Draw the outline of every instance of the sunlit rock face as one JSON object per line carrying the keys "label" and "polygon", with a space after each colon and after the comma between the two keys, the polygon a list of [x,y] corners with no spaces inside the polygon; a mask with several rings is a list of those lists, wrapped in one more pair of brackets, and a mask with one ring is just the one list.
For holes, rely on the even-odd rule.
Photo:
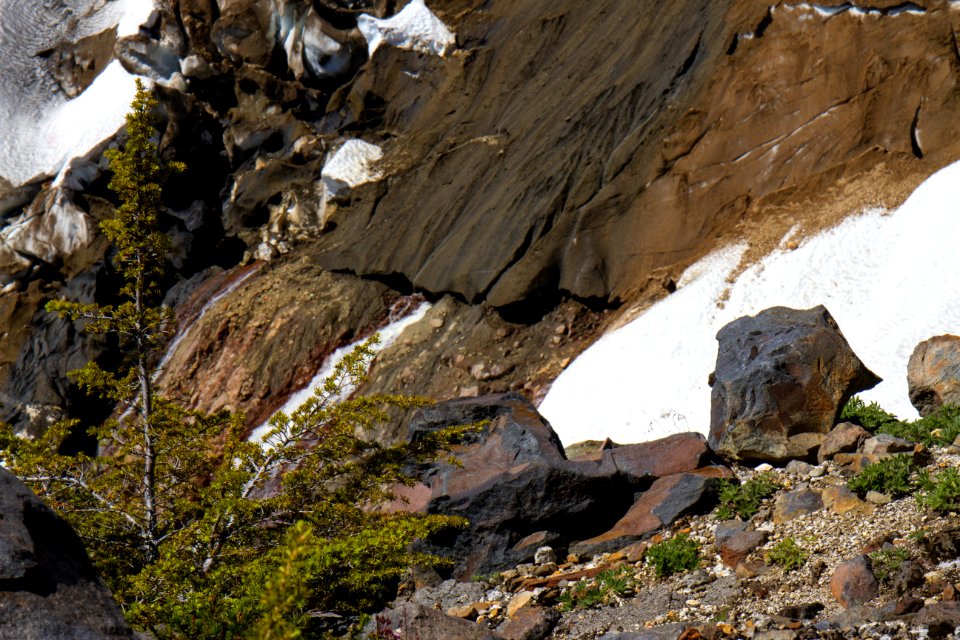
{"label": "sunlit rock face", "polygon": [[[84,276],[84,295],[102,295],[110,280],[99,267],[96,222],[111,210],[101,149],[111,144],[138,74],[156,83],[161,100],[163,152],[190,165],[168,185],[165,224],[176,242],[171,283],[234,267],[245,258],[288,262],[308,256],[317,270],[376,281],[395,294],[424,293],[435,302],[431,326],[390,349],[423,366],[414,372],[398,359],[378,369],[371,386],[443,396],[524,389],[539,398],[552,379],[623,308],[637,307],[676,289],[681,272],[714,249],[744,241],[737,260],[756,262],[797,223],[799,240],[869,206],[893,206],[933,172],[960,156],[955,2],[763,3],[744,0],[681,0],[674,3],[560,0],[198,0],[47,2],[25,8],[1,1],[0,29],[17,33],[18,44],[0,73],[0,113],[22,124],[0,127],[0,209],[8,230],[0,233],[4,317],[45,328],[42,301]],[[33,406],[30,385],[19,381],[15,396],[4,396],[9,381],[33,379],[52,405],[75,392],[37,359],[47,350],[23,327],[0,350],[0,399],[6,407]],[[236,354],[184,341],[183,375],[226,367]],[[289,283],[275,282],[291,312],[309,309]],[[317,351],[296,333],[282,351],[292,359]],[[253,415],[265,401],[257,390],[236,402]],[[307,374],[306,360],[289,364],[288,383]],[[259,302],[238,292],[231,294],[238,308]],[[217,335],[217,344],[232,345],[231,334]],[[216,396],[196,393],[198,406]],[[62,172],[63,157],[80,155]]]}

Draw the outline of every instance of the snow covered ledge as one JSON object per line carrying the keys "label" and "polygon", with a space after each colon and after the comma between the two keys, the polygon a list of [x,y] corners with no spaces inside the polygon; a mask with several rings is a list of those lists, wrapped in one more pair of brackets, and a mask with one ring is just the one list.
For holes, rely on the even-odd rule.
{"label": "snow covered ledge", "polygon": [[357,20],[358,27],[368,44],[368,50],[370,57],[382,44],[437,55],[443,57],[455,47],[456,41],[455,36],[437,16],[431,12],[423,0],[411,0],[402,11],[389,18],[381,19],[362,13]]}
{"label": "snow covered ledge", "polygon": [[960,199],[960,162],[931,175],[896,212],[874,210],[851,216],[835,227],[796,245],[786,237],[777,250],[747,269],[729,286],[725,279],[736,270],[745,246],[737,245],[717,252],[686,270],[675,293],[650,308],[634,321],[600,338],[561,374],[539,408],[566,444],[605,437],[624,443],[652,440],[674,432],[690,430],[707,433],[710,423],[710,391],[706,379],[715,366],[717,351],[716,332],[731,320],[779,305],[803,309],[822,304],[830,310],[854,351],[884,382],[861,395],[906,419],[917,415],[908,398],[906,378],[908,358],[918,343],[934,335],[960,332],[960,289],[951,285],[951,276],[960,269],[960,252],[946,239],[960,236],[960,216],[956,215],[956,204]]}

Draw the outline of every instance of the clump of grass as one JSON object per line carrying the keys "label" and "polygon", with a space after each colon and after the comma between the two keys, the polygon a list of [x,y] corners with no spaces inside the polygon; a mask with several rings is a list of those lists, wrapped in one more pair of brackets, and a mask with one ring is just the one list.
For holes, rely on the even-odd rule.
{"label": "clump of grass", "polygon": [[765,559],[768,564],[775,564],[783,568],[785,572],[790,572],[803,566],[807,560],[808,556],[792,537],[787,537],[772,547],[766,554]]}
{"label": "clump of grass", "polygon": [[899,546],[892,546],[870,553],[869,556],[871,558],[873,573],[879,582],[885,583],[892,579],[903,563],[910,558],[910,553],[906,548]]}
{"label": "clump of grass", "polygon": [[853,396],[845,405],[841,411],[840,420],[846,422],[852,422],[861,426],[868,431],[874,432],[887,425],[900,422],[896,416],[886,411],[877,402],[871,402],[867,404],[857,396]]}
{"label": "clump of grass", "polygon": [[911,474],[915,469],[915,464],[912,457],[908,453],[881,459],[865,467],[848,481],[848,488],[862,498],[870,491],[875,491],[895,498],[908,494],[913,490],[914,486],[910,479]]}
{"label": "clump of grass", "polygon": [[591,608],[601,605],[610,603],[614,596],[623,597],[632,593],[634,587],[633,582],[633,575],[629,568],[624,567],[603,570],[592,580],[584,580],[577,583],[573,588],[561,595],[559,600],[561,610],[568,611],[578,608]]}
{"label": "clump of grass", "polygon": [[738,484],[735,480],[724,479],[719,482],[718,497],[719,506],[715,509],[717,517],[726,520],[737,516],[745,521],[755,515],[763,501],[776,493],[781,487],[774,474],[769,472],[759,474],[742,484]]}
{"label": "clump of grass", "polygon": [[960,511],[960,471],[956,468],[950,467],[936,474],[931,474],[925,469],[920,472],[917,483],[919,489],[915,496],[920,505],[930,510],[944,513]]}
{"label": "clump of grass", "polygon": [[646,551],[645,558],[647,563],[653,567],[658,578],[662,578],[698,567],[700,563],[700,545],[686,534],[679,534],[671,539],[652,546]]}

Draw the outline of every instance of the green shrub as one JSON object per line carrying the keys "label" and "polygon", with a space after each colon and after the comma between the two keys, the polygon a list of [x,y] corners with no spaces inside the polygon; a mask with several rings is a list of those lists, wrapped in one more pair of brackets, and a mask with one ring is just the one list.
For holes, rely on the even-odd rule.
{"label": "green shrub", "polygon": [[646,552],[645,557],[648,564],[652,565],[658,579],[698,567],[700,563],[700,545],[686,534],[680,534],[667,541],[651,546]]}
{"label": "green shrub", "polygon": [[912,422],[903,422],[899,421],[885,425],[878,431],[882,433],[887,433],[914,442],[919,442],[929,446],[948,446],[960,435],[960,407],[953,405],[943,405],[934,412],[927,416]]}
{"label": "green shrub", "polygon": [[610,603],[614,596],[623,597],[633,592],[633,576],[631,570],[626,566],[602,571],[592,580],[584,580],[577,583],[573,588],[561,595],[560,600],[560,609],[567,611],[577,608],[592,608],[599,605]]}
{"label": "green shrub", "polygon": [[863,470],[851,478],[847,486],[861,497],[871,490],[896,498],[907,494],[914,488],[909,478],[915,467],[912,456],[903,454],[881,459],[863,468]]}
{"label": "green shrub", "polygon": [[915,495],[919,504],[933,511],[942,512],[960,511],[960,472],[956,468],[950,467],[932,476],[926,469],[920,472],[917,484],[920,489]]}
{"label": "green shrub", "polygon": [[953,405],[943,405],[931,414],[914,421],[903,421],[882,409],[875,401],[867,404],[854,395],[843,408],[839,419],[859,424],[869,431],[888,434],[914,442],[919,442],[929,446],[948,446],[960,435],[960,407]]}
{"label": "green shrub", "polygon": [[727,479],[721,480],[719,484],[718,497],[719,504],[716,510],[717,517],[721,519],[730,519],[736,516],[746,520],[756,514],[762,501],[774,495],[782,487],[771,472],[759,473],[753,478],[742,484],[738,484],[735,480]]}
{"label": "green shrub", "polygon": [[879,582],[884,583],[888,582],[899,569],[903,562],[910,558],[910,552],[904,547],[893,546],[873,552],[869,554],[872,562],[873,573]]}
{"label": "green shrub", "polygon": [[796,542],[792,537],[787,537],[772,547],[766,554],[765,559],[768,564],[775,564],[783,568],[787,573],[803,566],[808,558],[808,556]]}
{"label": "green shrub", "polygon": [[872,432],[876,431],[886,425],[899,422],[898,417],[883,410],[877,402],[866,404],[859,397],[855,396],[849,400],[841,411],[840,420],[846,422],[853,422]]}

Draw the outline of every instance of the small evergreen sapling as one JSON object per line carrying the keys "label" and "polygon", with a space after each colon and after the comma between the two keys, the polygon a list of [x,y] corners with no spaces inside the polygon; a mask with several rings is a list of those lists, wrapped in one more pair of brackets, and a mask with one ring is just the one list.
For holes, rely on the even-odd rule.
{"label": "small evergreen sapling", "polygon": [[0,447],[5,464],[70,521],[86,543],[92,559],[121,604],[130,623],[160,638],[227,638],[255,632],[270,638],[296,638],[312,612],[354,613],[374,608],[392,595],[395,582],[410,565],[437,565],[441,559],[412,550],[413,541],[464,523],[461,519],[441,516],[382,512],[376,506],[394,498],[391,487],[414,482],[405,470],[437,457],[469,428],[438,430],[412,443],[384,446],[366,437],[393,409],[408,410],[424,404],[425,400],[391,394],[341,399],[343,390],[362,383],[377,338],[370,339],[344,358],[322,388],[291,414],[276,414],[263,443],[245,441],[242,418],[223,412],[212,414],[189,410],[157,392],[153,369],[174,326],[171,312],[158,304],[169,241],[159,228],[163,179],[181,166],[164,161],[155,142],[154,100],[140,84],[128,118],[125,149],[108,153],[114,173],[110,185],[121,201],[115,218],[100,225],[113,247],[113,262],[124,282],[117,305],[82,304],[58,299],[47,309],[82,322],[87,332],[116,334],[124,359],[118,371],[107,371],[92,363],[71,374],[80,386],[117,404],[116,418],[89,430],[101,445],[98,454],[63,455],[59,447],[74,423],[62,422],[34,440],[19,438],[9,426],[0,429]]}

